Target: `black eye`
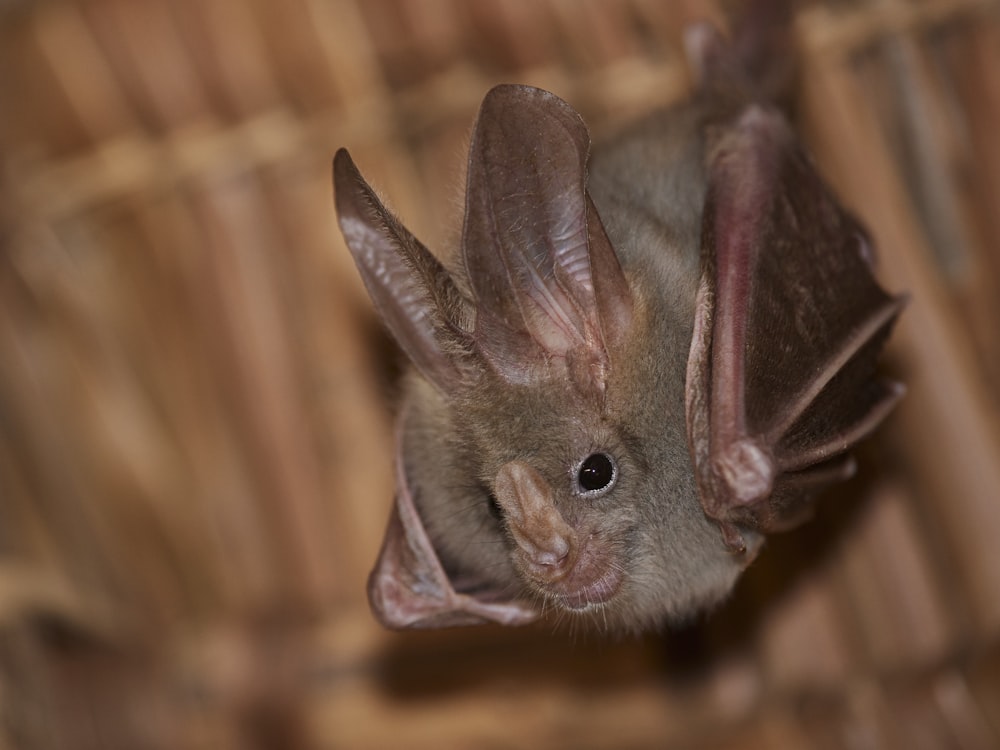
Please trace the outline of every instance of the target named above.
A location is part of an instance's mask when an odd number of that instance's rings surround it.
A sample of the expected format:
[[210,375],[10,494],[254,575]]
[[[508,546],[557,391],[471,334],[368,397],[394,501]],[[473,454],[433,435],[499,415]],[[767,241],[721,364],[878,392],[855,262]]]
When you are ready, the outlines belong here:
[[596,492],[608,488],[616,480],[616,467],[611,457],[604,453],[594,453],[585,459],[581,465],[578,474],[578,482],[583,493]]

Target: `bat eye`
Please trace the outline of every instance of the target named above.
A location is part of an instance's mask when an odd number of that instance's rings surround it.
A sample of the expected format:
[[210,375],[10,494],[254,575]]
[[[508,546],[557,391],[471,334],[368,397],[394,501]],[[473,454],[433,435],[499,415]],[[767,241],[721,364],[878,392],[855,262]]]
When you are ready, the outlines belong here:
[[613,460],[607,453],[594,453],[587,457],[580,466],[577,479],[581,492],[585,494],[595,493],[608,490],[613,485],[617,478],[617,469]]

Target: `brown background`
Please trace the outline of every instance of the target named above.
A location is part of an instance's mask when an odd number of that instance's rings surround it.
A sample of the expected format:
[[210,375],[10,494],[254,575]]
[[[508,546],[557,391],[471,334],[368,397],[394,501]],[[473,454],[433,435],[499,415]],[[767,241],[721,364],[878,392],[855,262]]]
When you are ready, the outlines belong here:
[[862,455],[863,474],[826,500],[815,523],[775,540],[721,611],[672,633],[614,642],[541,628],[402,634],[384,633],[369,615],[362,590],[391,502],[391,407],[399,358],[379,328],[333,220],[329,168],[332,153],[343,145],[419,237],[440,250],[453,230],[468,130],[482,94],[500,80],[552,89],[579,109],[597,132],[682,96],[690,85],[679,37],[686,20],[727,17],[717,2],[642,0],[54,0],[0,3],[0,748],[628,748],[987,748],[1000,746],[1000,137],[1000,3],[983,0],[866,0],[801,5],[793,28],[802,55],[795,104],[798,125],[827,177],[879,242],[884,285],[914,294],[886,357],[886,368],[911,386],[907,400]]

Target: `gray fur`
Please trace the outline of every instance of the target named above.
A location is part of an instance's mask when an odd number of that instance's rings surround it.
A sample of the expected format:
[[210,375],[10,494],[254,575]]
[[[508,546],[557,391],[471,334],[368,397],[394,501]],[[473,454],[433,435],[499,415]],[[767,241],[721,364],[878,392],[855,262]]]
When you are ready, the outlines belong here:
[[[690,108],[657,114],[594,151],[587,185],[638,302],[633,332],[613,353],[606,401],[600,409],[555,383],[544,387],[512,386],[486,372],[478,384],[452,399],[417,377],[410,378],[405,443],[406,466],[430,538],[448,570],[509,591],[532,595],[515,573],[503,524],[490,512],[488,494],[499,467],[513,459],[525,460],[540,471],[557,493],[560,512],[567,516],[591,515],[600,528],[622,532],[628,576],[616,598],[585,615],[618,628],[638,629],[684,616],[726,595],[746,561],[726,550],[715,524],[706,518],[699,503],[685,432],[684,387],[699,272],[700,213],[705,191],[703,148],[698,130],[699,112]],[[619,460],[620,478],[610,494],[590,504],[571,494],[574,467],[595,450],[607,450]]]

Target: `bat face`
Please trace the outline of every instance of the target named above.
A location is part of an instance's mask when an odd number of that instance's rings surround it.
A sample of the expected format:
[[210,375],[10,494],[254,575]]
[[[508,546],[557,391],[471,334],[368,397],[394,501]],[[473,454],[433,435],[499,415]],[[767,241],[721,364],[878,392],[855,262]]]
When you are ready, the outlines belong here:
[[[725,595],[754,552],[734,553],[725,547],[716,525],[706,517],[700,505],[684,429],[684,387],[686,350],[672,357],[649,357],[648,338],[682,338],[676,329],[658,334],[645,324],[646,312],[639,306],[634,336],[611,355],[611,376],[602,400],[589,399],[559,381],[542,387],[512,386],[497,379],[483,382],[453,403],[448,433],[459,438],[438,446],[438,453],[455,457],[454,475],[447,484],[474,487],[463,503],[439,505],[432,500],[422,506],[428,530],[447,566],[457,572],[483,566],[496,576],[492,584],[531,603],[536,610],[588,621],[599,628],[640,629],[673,618],[682,618]],[[447,488],[417,468],[413,475],[437,497],[447,497]],[[690,328],[690,324],[664,318],[657,323],[664,328]],[[642,399],[635,399],[636,382],[654,384]],[[455,505],[465,510],[455,516]]]
[[450,272],[387,211],[342,149],[333,163],[338,221],[378,312],[414,365],[399,422],[397,501],[368,590],[374,613],[389,627],[433,627],[490,621],[519,625],[547,612],[613,629],[640,630],[687,615],[725,596],[768,534],[800,522],[817,490],[853,472],[848,449],[877,426],[903,391],[874,377],[876,356],[903,304],[874,283],[865,234],[824,185],[778,113],[749,99],[734,98],[728,84],[723,94],[706,89],[692,103],[619,139],[597,158],[589,174],[590,136],[577,112],[550,93],[524,86],[497,86],[485,97],[472,137],[459,261]]

